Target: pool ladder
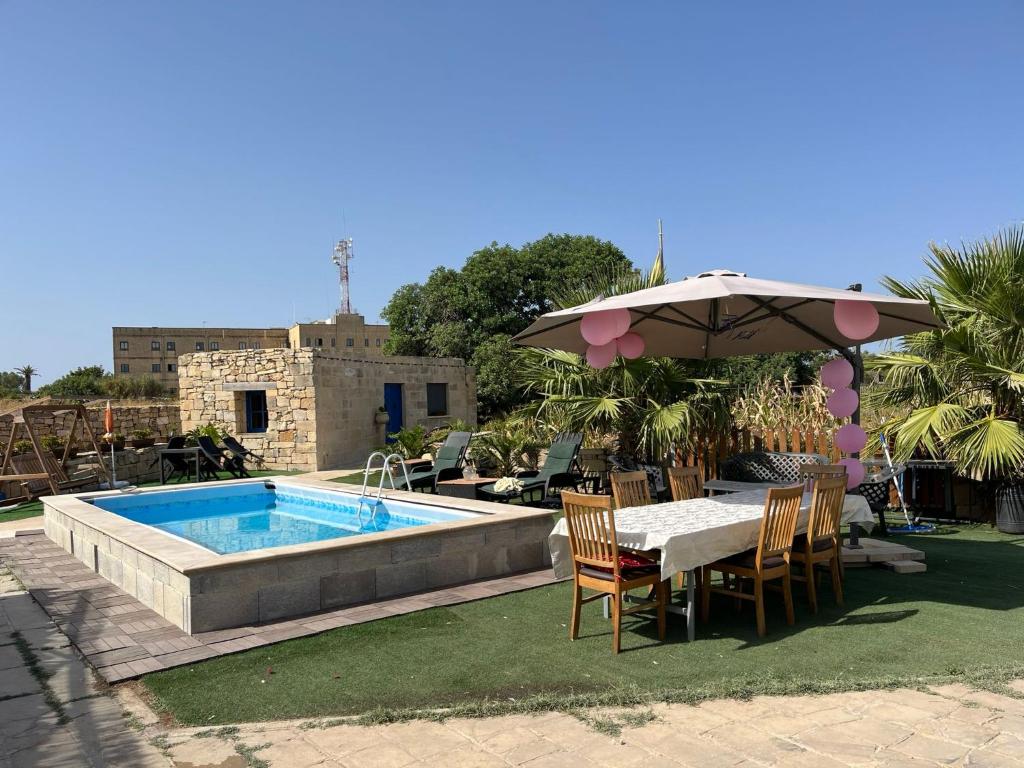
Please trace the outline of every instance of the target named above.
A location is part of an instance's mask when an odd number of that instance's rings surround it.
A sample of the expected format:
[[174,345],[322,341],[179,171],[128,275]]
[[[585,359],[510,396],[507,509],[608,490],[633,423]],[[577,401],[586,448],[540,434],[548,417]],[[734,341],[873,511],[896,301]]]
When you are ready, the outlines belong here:
[[369,501],[366,494],[369,476],[373,468],[373,462],[379,456],[383,462],[380,469],[381,473],[377,493],[373,500],[371,508],[370,521],[374,520],[383,490],[385,475],[389,478],[392,490],[398,490],[394,482],[394,478],[390,471],[392,460],[396,461],[401,468],[405,479],[405,488],[411,490],[411,485],[406,465],[402,456],[396,453],[386,455],[380,450],[369,455],[364,472],[364,479],[359,499],[357,511],[357,520],[362,524],[363,503]]

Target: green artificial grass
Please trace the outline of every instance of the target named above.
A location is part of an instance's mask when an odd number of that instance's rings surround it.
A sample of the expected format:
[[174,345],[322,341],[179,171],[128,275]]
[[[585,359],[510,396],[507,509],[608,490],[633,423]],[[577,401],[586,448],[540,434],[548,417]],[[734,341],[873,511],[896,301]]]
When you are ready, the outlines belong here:
[[[364,473],[362,471],[331,479],[332,482],[362,486],[364,479]],[[381,472],[379,470],[369,473],[367,481],[368,486],[376,488],[380,482]],[[385,481],[385,487],[390,487],[389,483]]]
[[[8,511],[0,506],[0,523],[25,519],[43,515],[43,506],[41,500],[22,504]],[[253,470],[249,473],[254,477],[260,477],[274,475],[283,475],[302,474],[302,471],[290,470]],[[158,480],[139,484],[138,487],[148,487],[159,486]],[[228,473],[222,472],[218,474],[220,480],[229,479],[233,477]],[[172,483],[167,487],[172,487],[177,483]]]
[[668,641],[659,644],[653,622],[641,616],[626,619],[620,656],[611,654],[611,628],[596,602],[584,606],[580,640],[568,641],[571,586],[564,583],[456,606],[440,608],[349,627],[147,676],[143,681],[160,708],[187,725],[364,714],[367,721],[424,715],[412,711],[446,707],[458,714],[491,714],[538,709],[571,709],[594,704],[637,704],[656,700],[691,701],[709,697],[861,689],[956,679],[993,685],[1024,673],[1024,538],[998,534],[986,526],[967,526],[898,539],[927,552],[928,573],[901,576],[881,569],[848,569],[845,609],[834,606],[829,588],[821,589],[822,612],[811,616],[801,587],[797,586],[797,625],[786,627],[780,598],[769,596],[767,638],[757,638],[751,608],[737,615],[732,601],[713,597],[711,622],[698,624],[697,641],[686,643],[684,617],[670,615]]

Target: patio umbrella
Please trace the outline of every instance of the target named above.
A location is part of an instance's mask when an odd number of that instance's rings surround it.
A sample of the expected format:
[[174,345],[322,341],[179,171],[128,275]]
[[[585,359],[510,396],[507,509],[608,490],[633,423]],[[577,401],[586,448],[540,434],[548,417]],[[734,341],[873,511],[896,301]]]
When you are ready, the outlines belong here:
[[[940,327],[927,301],[748,277],[743,273],[726,270],[713,270],[675,282],[621,295],[598,299],[577,307],[546,313],[514,338],[518,344],[585,353],[589,344],[581,335],[581,319],[589,313],[611,309],[629,309],[630,331],[644,338],[646,355],[706,359],[790,351],[837,350],[853,362],[855,356],[848,347]],[[835,325],[834,310],[837,301],[868,302],[879,312],[878,328],[866,338],[855,340],[844,338]]]

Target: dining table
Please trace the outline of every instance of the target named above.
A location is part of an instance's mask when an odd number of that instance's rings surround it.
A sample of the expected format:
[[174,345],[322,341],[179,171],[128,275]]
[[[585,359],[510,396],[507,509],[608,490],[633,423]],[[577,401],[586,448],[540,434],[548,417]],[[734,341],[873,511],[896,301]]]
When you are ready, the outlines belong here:
[[[757,545],[768,489],[755,489],[724,495],[622,508],[613,512],[618,546],[641,551],[659,550],[662,579],[670,580],[679,572],[686,573],[686,607],[670,603],[667,611],[686,616],[688,641],[694,640],[696,620],[694,587],[697,569],[721,559],[752,549]],[[555,577],[564,578],[573,575],[573,562],[566,521],[561,518],[548,537]],[[855,523],[870,531],[874,523],[874,517],[866,499],[861,495],[849,494],[845,496],[841,524]],[[804,493],[797,523],[797,533],[806,533],[812,494]]]

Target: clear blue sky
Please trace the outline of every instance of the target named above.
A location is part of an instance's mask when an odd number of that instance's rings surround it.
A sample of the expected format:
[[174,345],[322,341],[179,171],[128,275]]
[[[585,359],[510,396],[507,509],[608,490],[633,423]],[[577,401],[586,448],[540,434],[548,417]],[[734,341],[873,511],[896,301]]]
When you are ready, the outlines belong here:
[[773,278],[873,286],[880,275],[916,276],[927,242],[981,237],[1024,217],[1022,2],[681,3],[565,2],[43,2],[0,0],[0,371],[31,362],[46,381],[79,364],[111,364],[111,325],[282,325],[329,314],[338,301],[330,246],[345,233],[355,237],[354,304],[372,321],[399,283],[423,279],[436,264],[459,266],[473,250],[493,240],[518,244],[552,232],[590,233],[612,240],[637,262],[648,263],[656,250],[656,217],[665,220],[667,265],[673,278],[721,265]]

